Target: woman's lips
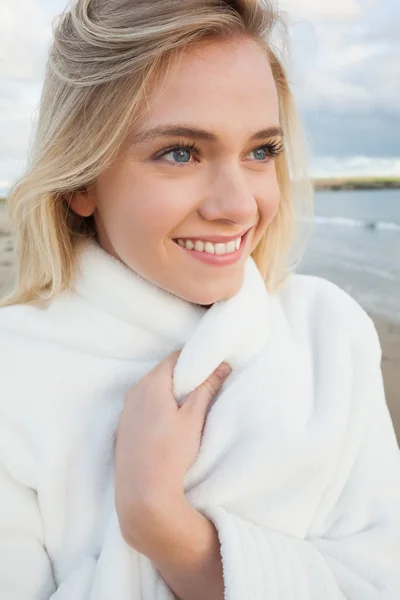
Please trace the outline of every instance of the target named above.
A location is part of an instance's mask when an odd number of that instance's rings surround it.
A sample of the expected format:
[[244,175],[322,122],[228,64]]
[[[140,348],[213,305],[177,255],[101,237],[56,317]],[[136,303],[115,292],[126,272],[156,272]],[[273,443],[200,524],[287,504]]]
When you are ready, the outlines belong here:
[[[207,264],[217,266],[228,266],[237,263],[241,259],[251,228],[242,236],[240,248],[232,253],[224,254],[220,255],[212,254],[202,251],[190,250],[185,247],[181,246],[175,240],[175,243],[179,249],[183,251],[189,258],[189,254],[193,258],[201,261]],[[238,236],[232,239],[237,239]],[[207,240],[211,242],[211,239]]]

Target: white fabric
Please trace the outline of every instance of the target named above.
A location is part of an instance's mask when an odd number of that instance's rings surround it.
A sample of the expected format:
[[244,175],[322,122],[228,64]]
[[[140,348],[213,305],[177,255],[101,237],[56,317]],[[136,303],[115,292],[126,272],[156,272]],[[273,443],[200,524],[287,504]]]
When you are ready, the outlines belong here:
[[114,505],[113,467],[115,434],[125,392],[172,350],[184,348],[174,372],[174,392],[179,403],[225,359],[234,369],[209,410],[199,456],[185,478],[185,493],[192,504],[215,523],[220,538],[226,600],[398,600],[400,596],[400,454],[383,391],[379,341],[371,320],[357,303],[335,285],[317,277],[292,275],[277,294],[269,294],[251,257],[247,260],[243,287],[236,296],[206,309],[173,296],[137,275],[92,242],[81,244],[75,292],[60,294],[45,310],[24,305],[0,309],[0,599],[11,600],[169,600],[175,597],[147,557],[127,546],[121,535]]

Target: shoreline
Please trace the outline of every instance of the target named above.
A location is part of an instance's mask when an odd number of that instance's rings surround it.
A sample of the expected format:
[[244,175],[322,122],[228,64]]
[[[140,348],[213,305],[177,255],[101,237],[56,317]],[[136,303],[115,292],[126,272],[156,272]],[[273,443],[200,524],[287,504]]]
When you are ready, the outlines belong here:
[[[387,402],[395,427],[400,445],[400,381],[399,377],[400,369],[400,323],[372,313],[368,311],[376,326],[381,344],[382,348],[382,370],[385,388]],[[11,234],[7,231],[6,212],[0,208],[0,298],[12,284],[14,269],[14,252],[12,238]]]
[[314,188],[315,192],[324,191],[340,191],[371,190],[400,189],[400,178],[390,177],[386,178],[319,178],[313,180]]

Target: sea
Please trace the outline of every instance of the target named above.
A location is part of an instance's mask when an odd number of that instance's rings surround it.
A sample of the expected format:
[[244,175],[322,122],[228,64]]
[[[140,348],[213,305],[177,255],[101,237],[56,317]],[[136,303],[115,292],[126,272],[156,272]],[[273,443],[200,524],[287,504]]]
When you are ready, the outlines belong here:
[[381,190],[328,191],[315,193],[315,207],[314,230],[302,260],[297,268],[297,272],[321,276],[334,282],[355,298],[368,312],[400,323],[400,189],[395,189]]
[[334,282],[355,298],[368,312],[400,323],[400,190],[390,190],[336,191],[319,192],[315,193],[315,214],[313,234],[308,243],[303,258],[297,267],[297,272],[321,276]]

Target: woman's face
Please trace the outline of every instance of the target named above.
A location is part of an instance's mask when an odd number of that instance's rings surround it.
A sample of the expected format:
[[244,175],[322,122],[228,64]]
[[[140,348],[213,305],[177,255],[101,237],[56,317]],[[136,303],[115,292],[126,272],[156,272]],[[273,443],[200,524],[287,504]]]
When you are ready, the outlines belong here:
[[[145,117],[127,136],[117,161],[103,172],[86,196],[75,194],[71,206],[79,214],[86,216],[94,214],[100,246],[139,274],[159,286],[193,303],[208,305],[236,294],[242,286],[245,262],[260,240],[276,214],[280,196],[273,153],[281,151],[282,137],[279,131],[279,112],[277,91],[267,57],[253,40],[214,41],[197,47],[181,57],[181,61],[172,68],[154,94],[149,97]],[[212,242],[214,237],[237,238],[248,231],[238,252],[230,256],[217,254],[226,246],[205,245],[212,254],[187,249],[178,244],[176,240]],[[204,254],[219,264],[212,264],[200,259]],[[155,127],[165,130],[150,133]],[[174,133],[166,130],[172,128],[179,130]]]

